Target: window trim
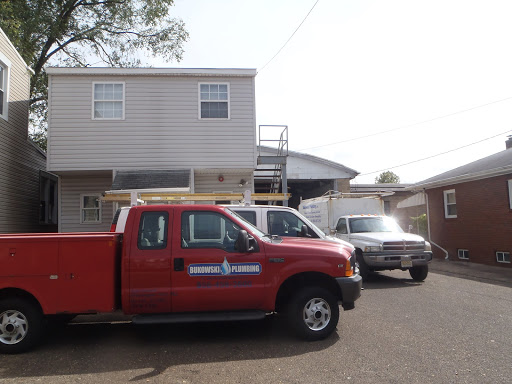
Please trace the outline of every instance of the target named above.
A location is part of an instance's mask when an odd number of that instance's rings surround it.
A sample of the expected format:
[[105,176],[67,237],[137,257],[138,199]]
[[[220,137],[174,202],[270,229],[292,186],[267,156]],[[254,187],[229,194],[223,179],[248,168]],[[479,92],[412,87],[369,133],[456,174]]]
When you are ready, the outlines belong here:
[[[114,120],[115,121],[121,121],[125,120],[125,103],[126,83],[123,81],[92,81],[91,105],[91,119],[99,121],[105,120],[110,121]],[[95,85],[102,84],[106,85],[108,84],[119,85],[119,84],[123,85],[122,100],[107,100],[112,101],[122,102],[122,117],[120,118],[116,117],[108,118],[103,117],[99,118],[100,117],[95,117]],[[106,101],[104,100],[97,100],[100,101]]]
[[447,190],[443,191],[443,202],[444,208],[445,218],[457,218],[457,214],[453,215],[450,215],[448,212],[448,200],[447,198],[448,194],[449,194],[453,193],[455,198],[455,203],[449,205],[457,205],[456,202],[456,193],[455,189],[449,189],[451,190]]
[[0,66],[4,67],[3,81],[4,79],[3,99],[2,97],[3,111],[1,115],[0,113],[0,118],[5,119],[3,120],[8,121],[9,100],[9,96],[10,86],[9,88],[10,80],[10,74],[12,65],[9,59],[4,55],[0,51]]
[[[464,260],[469,260],[469,250],[467,249],[457,249],[457,255],[459,259]],[[464,254],[467,254],[467,257],[460,257],[462,252],[462,256],[464,256]]]
[[509,201],[509,209],[511,209],[512,211],[512,179],[508,180],[508,185]]
[[[102,224],[102,203],[100,199],[101,198],[101,194],[91,193],[83,193],[85,194],[80,194],[80,224],[88,225],[93,224],[93,225],[98,224]],[[99,209],[99,220],[97,221],[84,221],[83,218],[83,211],[84,209],[88,209],[90,210],[95,209]],[[83,204],[84,202],[84,197],[95,197],[99,200],[98,203],[98,208],[84,208]]]
[[[509,264],[511,263],[510,258],[510,252],[502,251],[496,251],[496,261],[499,263]],[[509,256],[509,261],[505,261],[504,258],[505,254],[508,254]],[[498,258],[498,254],[502,254],[503,258],[503,259],[501,262]]]
[[[205,121],[224,121],[231,120],[231,107],[230,98],[231,100],[230,83],[228,82],[198,82],[198,119]],[[226,99],[227,104],[228,118],[201,118],[201,102],[202,104],[201,95],[201,85],[227,85],[227,101]],[[206,100],[203,102],[223,102],[225,101],[213,100]]]

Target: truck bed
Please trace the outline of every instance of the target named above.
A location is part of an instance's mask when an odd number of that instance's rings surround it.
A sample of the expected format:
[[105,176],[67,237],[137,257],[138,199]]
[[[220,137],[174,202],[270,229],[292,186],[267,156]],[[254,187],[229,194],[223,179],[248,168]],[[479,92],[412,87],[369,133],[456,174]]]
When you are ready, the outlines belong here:
[[109,312],[118,307],[120,284],[119,269],[121,246],[120,248],[121,234],[111,233],[47,233],[43,234],[18,234],[0,235],[0,288],[18,287],[32,294],[40,303],[45,314],[72,313],[88,313]]

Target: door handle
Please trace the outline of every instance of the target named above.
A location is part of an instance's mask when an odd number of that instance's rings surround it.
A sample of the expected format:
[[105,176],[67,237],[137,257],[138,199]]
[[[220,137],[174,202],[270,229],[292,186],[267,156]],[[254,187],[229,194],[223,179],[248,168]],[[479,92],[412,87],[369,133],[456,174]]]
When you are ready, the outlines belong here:
[[174,271],[184,271],[184,258],[175,258],[174,261]]

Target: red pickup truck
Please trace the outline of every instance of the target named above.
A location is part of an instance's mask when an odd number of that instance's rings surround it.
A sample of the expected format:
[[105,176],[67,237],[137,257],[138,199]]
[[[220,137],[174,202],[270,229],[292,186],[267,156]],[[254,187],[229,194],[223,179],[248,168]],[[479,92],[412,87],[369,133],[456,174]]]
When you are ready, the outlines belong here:
[[48,319],[83,314],[105,313],[121,309],[137,324],[171,323],[180,322],[260,319],[271,313],[283,313],[293,330],[304,339],[315,340],[325,338],[335,330],[339,317],[339,301],[345,310],[354,309],[354,302],[360,295],[362,281],[355,266],[355,256],[349,247],[325,240],[304,238],[284,238],[264,234],[228,208],[214,205],[161,205],[132,207],[123,233],[0,234],[0,353],[15,353],[25,351],[37,343]]

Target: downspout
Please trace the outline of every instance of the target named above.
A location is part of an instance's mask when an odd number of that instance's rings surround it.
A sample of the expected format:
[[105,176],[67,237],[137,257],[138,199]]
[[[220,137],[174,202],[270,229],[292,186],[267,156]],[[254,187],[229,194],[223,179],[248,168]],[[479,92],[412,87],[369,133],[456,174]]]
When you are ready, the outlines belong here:
[[428,194],[426,192],[424,188],[423,193],[424,193],[426,197],[427,213],[427,223],[429,242],[432,244],[437,247],[446,254],[445,259],[446,260],[450,259],[449,258],[449,253],[443,248],[434,242],[433,241],[431,237],[430,224],[429,204]]

